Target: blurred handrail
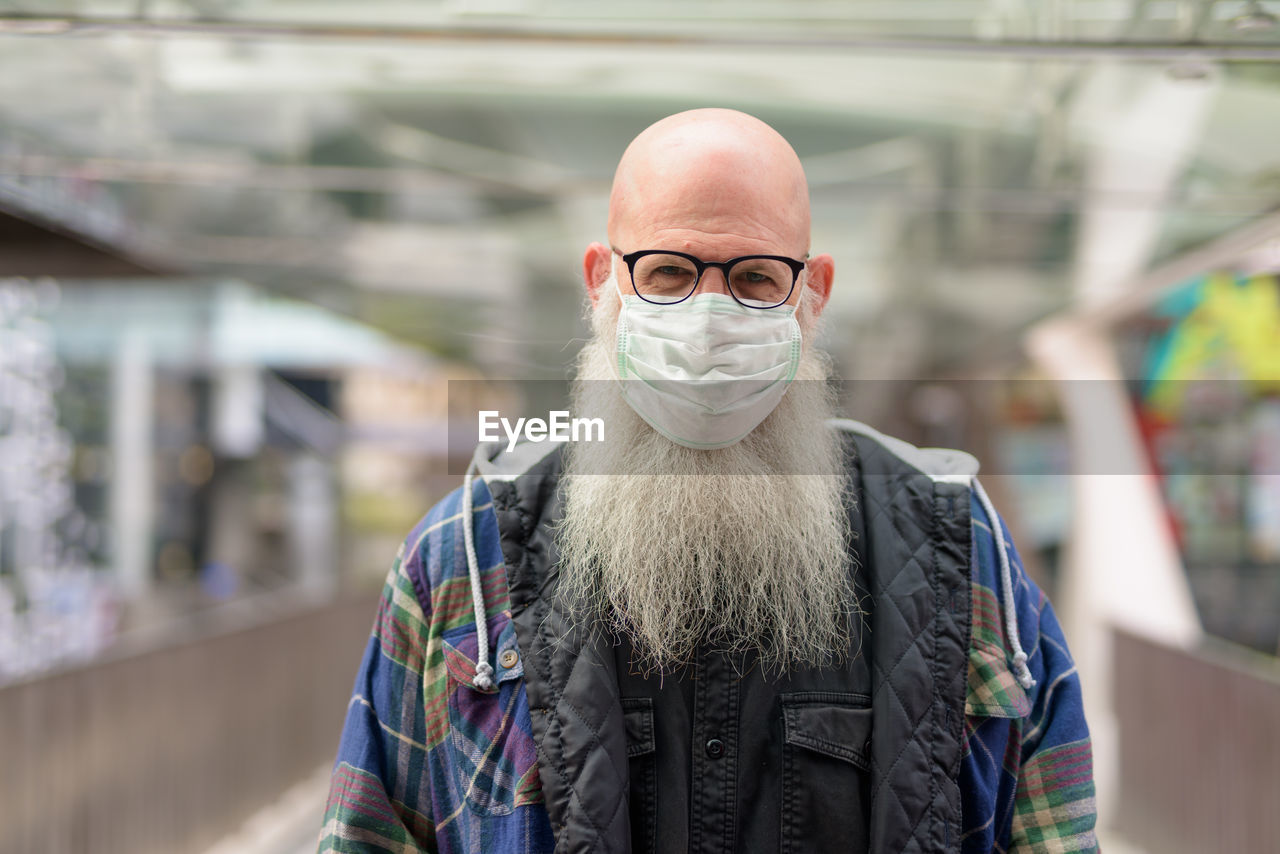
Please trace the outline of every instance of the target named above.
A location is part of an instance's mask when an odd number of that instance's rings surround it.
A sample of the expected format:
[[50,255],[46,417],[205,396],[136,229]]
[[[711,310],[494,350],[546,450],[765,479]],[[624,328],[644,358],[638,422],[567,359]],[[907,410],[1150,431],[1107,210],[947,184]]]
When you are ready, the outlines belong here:
[[0,823],[5,854],[42,854],[47,851],[137,854],[203,850],[323,764],[332,760],[359,657],[367,644],[374,607],[373,596],[346,595],[324,605],[282,590],[217,610],[218,618],[192,624],[186,638],[169,628],[116,648],[105,660],[0,687],[0,753],[5,759],[5,773],[0,776]]
[[60,676],[165,649],[199,643],[214,637],[249,630],[259,626],[306,614],[335,603],[340,596],[295,583],[287,586],[252,593],[201,607],[175,608],[172,615],[121,630],[102,651],[90,658],[68,659],[46,669],[24,674],[8,681],[0,681],[0,691],[16,686]]
[[1202,854],[1209,851],[1254,852],[1272,851],[1280,832],[1280,746],[1280,660],[1221,641],[1207,638],[1192,649],[1176,648],[1121,629],[1114,632],[1115,664],[1113,686],[1119,730],[1119,802],[1115,827],[1124,838],[1147,850],[1181,854]]

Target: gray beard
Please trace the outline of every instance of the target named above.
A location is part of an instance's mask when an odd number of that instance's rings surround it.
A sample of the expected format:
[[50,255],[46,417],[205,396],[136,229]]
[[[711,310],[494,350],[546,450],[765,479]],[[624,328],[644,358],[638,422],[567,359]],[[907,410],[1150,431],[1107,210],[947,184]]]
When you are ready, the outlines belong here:
[[824,423],[835,411],[825,356],[807,347],[794,383],[775,410],[743,441],[721,450],[692,450],[668,440],[645,423],[622,398],[612,371],[617,302],[604,300],[591,317],[595,334],[580,354],[572,412],[604,417],[610,435],[608,443],[568,443],[565,462],[565,515],[557,534],[561,560],[559,592],[579,616],[631,642],[634,665],[644,672],[669,672],[689,663],[699,643],[729,653],[756,652],[766,671],[833,664],[849,656],[851,622],[859,615],[851,585],[847,480],[837,432]]

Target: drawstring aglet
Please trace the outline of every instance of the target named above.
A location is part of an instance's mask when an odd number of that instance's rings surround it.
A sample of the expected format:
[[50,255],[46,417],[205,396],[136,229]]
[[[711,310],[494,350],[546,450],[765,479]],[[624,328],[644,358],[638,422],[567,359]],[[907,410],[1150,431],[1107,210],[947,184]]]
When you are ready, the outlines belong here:
[[1015,677],[1024,690],[1029,690],[1037,684],[1027,665],[1028,655],[1023,651],[1019,650],[1014,656],[1014,662]]
[[464,476],[462,503],[464,541],[473,603],[477,644],[477,665],[473,685],[476,689],[484,691],[491,690],[494,685],[494,670],[489,661],[489,644],[486,606],[474,540],[473,497],[473,474],[476,466],[473,462]]
[[494,671],[492,666],[486,661],[483,661],[476,666],[476,675],[473,681],[474,688],[484,691],[491,690],[494,685],[493,677]]

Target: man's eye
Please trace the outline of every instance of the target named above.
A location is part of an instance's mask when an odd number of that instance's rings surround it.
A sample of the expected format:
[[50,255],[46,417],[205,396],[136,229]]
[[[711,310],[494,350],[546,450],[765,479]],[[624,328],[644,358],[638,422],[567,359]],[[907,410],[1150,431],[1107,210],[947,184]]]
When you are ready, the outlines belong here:
[[671,265],[657,267],[654,272],[658,275],[668,277],[681,277],[689,275],[689,271],[683,268]]
[[770,283],[772,281],[769,275],[761,272],[753,271],[746,271],[741,274],[739,278],[742,283],[754,285]]

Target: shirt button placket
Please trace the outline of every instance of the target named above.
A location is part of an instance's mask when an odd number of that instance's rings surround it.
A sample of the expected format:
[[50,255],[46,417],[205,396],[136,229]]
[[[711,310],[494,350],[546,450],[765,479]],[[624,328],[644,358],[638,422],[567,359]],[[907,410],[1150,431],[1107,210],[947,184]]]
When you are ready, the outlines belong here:
[[696,684],[692,763],[695,784],[690,801],[690,850],[726,854],[735,850],[737,800],[736,759],[734,752],[738,714],[738,678],[726,655],[708,652],[700,658]]

